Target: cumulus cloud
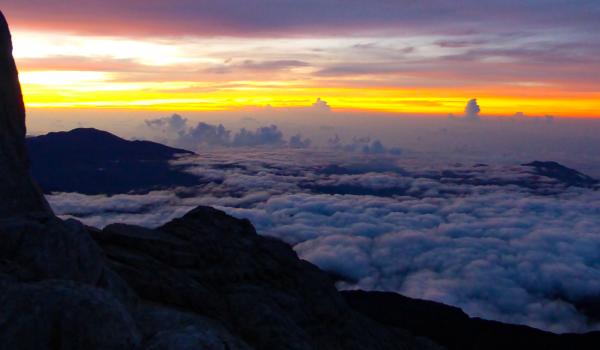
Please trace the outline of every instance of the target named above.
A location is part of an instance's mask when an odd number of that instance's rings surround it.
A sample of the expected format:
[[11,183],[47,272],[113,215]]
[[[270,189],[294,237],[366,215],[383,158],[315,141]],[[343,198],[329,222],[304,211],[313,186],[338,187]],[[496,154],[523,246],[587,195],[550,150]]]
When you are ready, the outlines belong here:
[[75,194],[55,194],[48,198],[56,212],[64,216],[76,217],[89,224],[100,226],[116,221],[155,226],[183,213],[196,205],[213,205],[237,217],[250,218],[261,234],[278,237],[292,244],[301,257],[342,278],[337,287],[395,291],[414,297],[434,300],[458,306],[473,316],[529,325],[553,331],[583,331],[600,328],[598,316],[585,312],[585,303],[598,300],[600,287],[600,192],[584,188],[568,187],[557,178],[539,176],[530,166],[502,165],[435,164],[390,155],[282,149],[276,152],[237,149],[216,153],[212,156],[180,159],[176,162],[204,180],[205,184],[194,188],[155,192],[146,195],[90,196]]
[[322,98],[317,98],[316,102],[312,104],[312,106],[315,110],[327,112],[331,111],[331,107],[329,105],[326,101],[321,99]]
[[189,147],[208,146],[228,146],[230,143],[230,134],[232,133],[221,124],[217,126],[201,122],[194,127],[184,131],[180,131],[179,135],[178,144]]
[[299,149],[306,148],[310,147],[311,142],[312,141],[308,138],[303,139],[301,134],[296,134],[290,138],[289,145],[292,148],[297,148]]
[[378,139],[373,140],[369,137],[353,137],[351,142],[347,144],[343,143],[338,134],[328,140],[328,147],[337,150],[341,150],[347,152],[361,152],[365,154],[381,155],[382,154],[393,154],[398,155],[402,153],[401,149],[396,147],[390,148],[385,147],[383,143]]
[[481,110],[480,107],[477,102],[477,99],[473,99],[469,100],[465,108],[464,114],[464,118],[467,120],[479,120],[479,114]]
[[374,141],[364,147],[363,148],[363,152],[368,153],[377,154],[381,154],[386,152],[386,150],[380,140],[374,140]]
[[187,119],[177,114],[173,114],[172,116],[145,120],[146,126],[151,129],[158,130],[163,133],[179,133],[187,128]]
[[259,127],[254,131],[243,128],[234,134],[229,129],[225,128],[222,124],[216,125],[200,122],[195,126],[192,127],[188,125],[188,120],[175,113],[173,116],[161,118],[144,120],[146,127],[152,130],[160,132],[159,141],[168,142],[179,147],[195,150],[199,148],[214,147],[250,147],[273,146],[287,146],[291,148],[308,148],[312,141],[308,138],[303,138],[301,134],[295,134],[289,140],[285,140],[282,131],[275,125]]
[[260,127],[254,132],[246,130],[245,128],[241,129],[233,138],[232,145],[236,147],[250,147],[268,145],[273,145],[277,146],[283,144],[283,134],[276,125],[272,125],[265,127]]

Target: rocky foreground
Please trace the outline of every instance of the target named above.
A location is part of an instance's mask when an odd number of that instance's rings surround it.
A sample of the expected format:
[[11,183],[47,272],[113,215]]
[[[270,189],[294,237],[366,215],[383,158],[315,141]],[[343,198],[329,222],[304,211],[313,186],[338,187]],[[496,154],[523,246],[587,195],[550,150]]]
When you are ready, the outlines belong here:
[[[7,23],[0,14],[0,199],[0,349],[64,349],[109,350],[166,349],[439,349],[443,348],[425,337],[433,334],[440,344],[446,339],[426,330],[415,330],[409,321],[418,320],[439,326],[419,305],[408,309],[367,299],[365,304],[351,295],[342,296],[335,288],[329,276],[310,263],[300,260],[291,248],[283,242],[258,235],[249,221],[236,219],[209,207],[199,207],[182,217],[153,230],[119,224],[111,225],[102,230],[87,227],[75,220],[61,220],[54,215],[29,174],[29,166],[25,149],[25,113]],[[476,344],[464,339],[469,333],[458,333],[464,344]],[[403,328],[413,328],[412,334]]]
[[50,215],[22,216],[0,220],[0,308],[0,343],[4,349],[435,349],[431,343],[394,328],[382,326],[351,309],[336,290],[327,276],[311,264],[298,259],[290,247],[279,241],[259,236],[248,221],[235,219],[211,208],[201,207],[155,230],[118,224],[109,226],[102,231],[88,228],[73,220],[62,221]]

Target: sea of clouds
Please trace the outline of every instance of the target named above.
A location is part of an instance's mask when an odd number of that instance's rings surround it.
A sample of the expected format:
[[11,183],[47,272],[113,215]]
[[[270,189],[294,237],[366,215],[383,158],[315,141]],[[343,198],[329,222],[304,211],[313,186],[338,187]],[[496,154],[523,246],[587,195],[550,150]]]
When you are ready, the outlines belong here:
[[[373,146],[381,152],[372,152],[373,141],[361,141],[370,148],[342,146],[322,150],[291,146],[289,140],[282,140],[276,129],[247,131],[243,140],[276,139],[277,147],[233,147],[234,138],[224,130],[202,127],[219,142],[227,139],[227,146],[175,161],[202,180],[202,185],[133,195],[90,196],[74,193],[57,193],[47,197],[55,211],[65,217],[73,217],[96,227],[119,222],[155,227],[199,205],[212,205],[237,217],[251,219],[260,234],[278,237],[292,245],[300,256],[339,277],[338,288],[394,291],[413,297],[435,300],[460,307],[471,316],[529,325],[556,332],[581,332],[600,328],[599,317],[589,310],[600,301],[600,191],[588,188],[569,187],[559,180],[537,175],[529,166],[443,162],[400,154],[380,145]],[[190,130],[181,134],[184,139]]]

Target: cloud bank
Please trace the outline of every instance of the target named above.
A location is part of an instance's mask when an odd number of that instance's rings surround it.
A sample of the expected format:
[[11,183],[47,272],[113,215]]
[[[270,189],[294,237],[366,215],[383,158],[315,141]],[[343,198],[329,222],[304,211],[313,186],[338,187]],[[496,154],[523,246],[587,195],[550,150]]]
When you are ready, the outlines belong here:
[[600,295],[600,191],[587,188],[570,187],[559,178],[541,176],[527,166],[449,164],[417,161],[384,154],[284,149],[269,152],[241,148],[216,151],[209,157],[182,159],[177,162],[206,182],[201,187],[149,193],[145,195],[87,196],[76,194],[55,194],[48,198],[57,213],[78,218],[91,225],[100,226],[116,221],[155,226],[182,214],[197,205],[212,205],[238,217],[250,218],[261,234],[278,237],[293,245],[300,256],[343,278],[337,287],[395,291],[414,297],[434,300],[461,307],[472,316],[528,325],[559,332],[580,332],[599,328],[600,317],[589,308]]
[[[258,147],[275,148],[282,147],[296,149],[308,149],[313,144],[311,138],[304,138],[301,133],[294,134],[287,139],[283,131],[277,125],[259,126],[253,131],[242,127],[236,134],[221,124],[216,125],[203,122],[199,122],[196,126],[189,126],[189,120],[177,114],[171,116],[145,120],[144,127],[153,133],[150,137],[157,141],[171,144],[175,146],[191,150],[203,150],[207,148],[229,147],[242,148],[251,148]],[[326,147],[335,150],[347,152],[355,152],[367,154],[393,154],[398,155],[403,152],[399,147],[386,147],[381,140],[368,137],[353,137],[350,143],[344,143],[340,137],[336,134],[328,140]],[[329,111],[329,105],[319,98],[313,107],[319,111]],[[250,122],[256,123],[255,119]],[[243,120],[248,121],[248,117]]]
[[259,127],[254,131],[248,130],[244,128],[240,129],[237,133],[233,134],[231,130],[226,129],[222,124],[216,125],[200,122],[196,126],[190,127],[186,119],[177,114],[175,114],[170,117],[165,117],[145,120],[145,126],[151,130],[160,132],[159,140],[168,142],[177,146],[193,150],[197,150],[206,147],[258,147],[263,146],[267,147],[284,146],[288,146],[292,148],[308,148],[312,140],[303,138],[301,134],[297,134],[291,137],[289,141],[284,139],[283,132],[275,125]]

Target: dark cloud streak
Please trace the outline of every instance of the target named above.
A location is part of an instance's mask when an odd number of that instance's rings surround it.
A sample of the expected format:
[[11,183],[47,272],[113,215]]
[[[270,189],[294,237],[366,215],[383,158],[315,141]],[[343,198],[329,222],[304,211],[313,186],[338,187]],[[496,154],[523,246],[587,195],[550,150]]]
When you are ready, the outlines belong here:
[[294,34],[339,33],[348,31],[361,32],[401,29],[405,32],[430,32],[441,31],[445,33],[463,34],[493,27],[498,30],[502,27],[509,28],[517,24],[522,27],[537,28],[576,27],[592,32],[600,26],[597,20],[600,11],[595,1],[568,1],[560,0],[538,1],[488,1],[484,3],[472,0],[452,2],[438,0],[419,2],[407,0],[399,1],[387,1],[383,0],[367,3],[357,0],[308,0],[304,1],[284,0],[255,0],[251,1],[233,0],[211,1],[183,0],[175,2],[163,0],[136,1],[96,0],[80,0],[76,6],[69,2],[54,0],[31,0],[27,1],[12,1],[3,5],[3,11],[17,23],[28,23],[39,27],[99,34],[115,33],[128,34],[181,35],[201,35],[205,36],[224,35],[247,36],[276,35],[280,33]]

